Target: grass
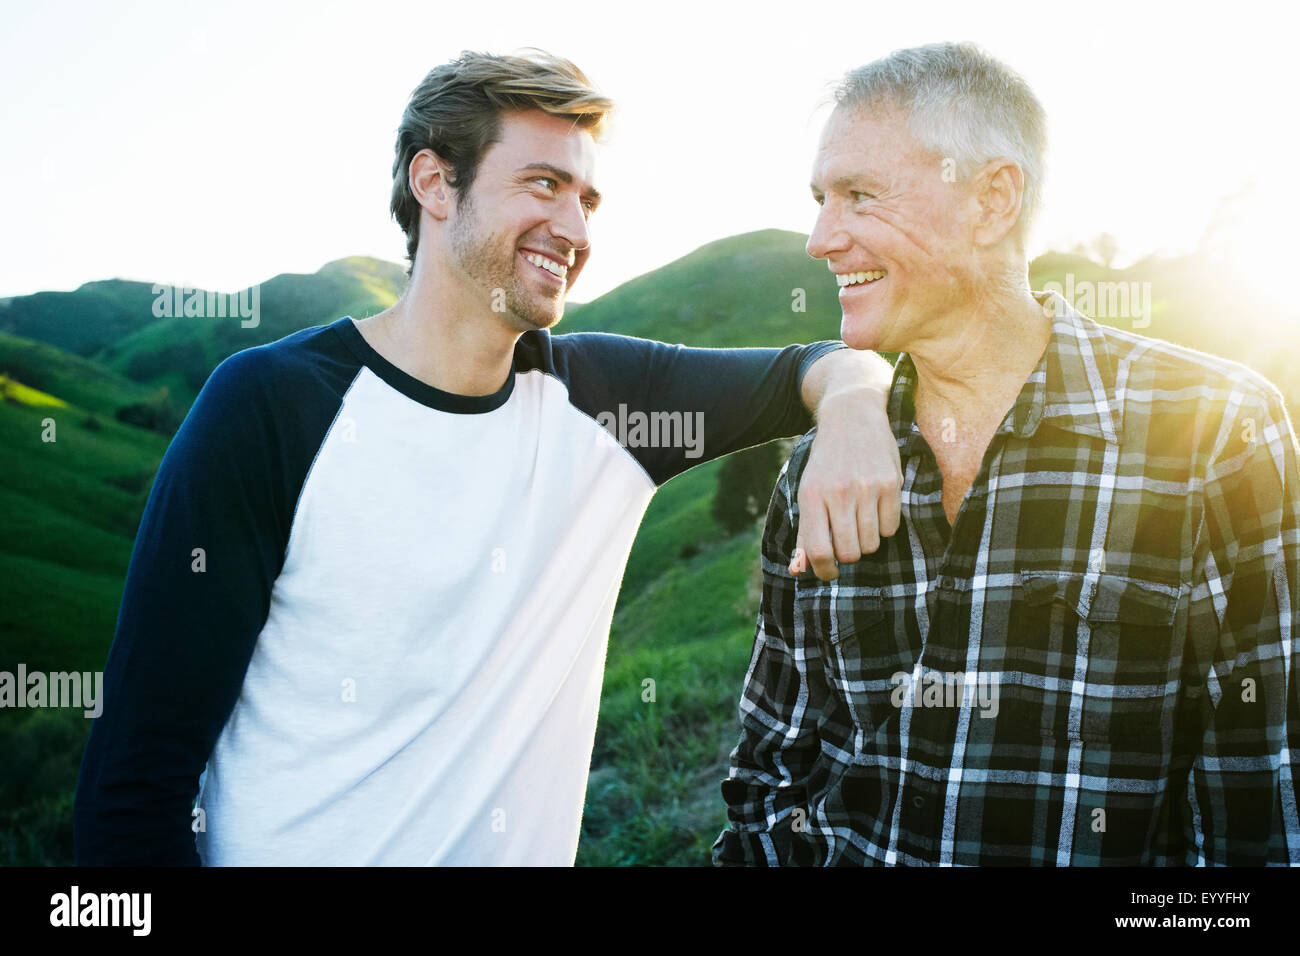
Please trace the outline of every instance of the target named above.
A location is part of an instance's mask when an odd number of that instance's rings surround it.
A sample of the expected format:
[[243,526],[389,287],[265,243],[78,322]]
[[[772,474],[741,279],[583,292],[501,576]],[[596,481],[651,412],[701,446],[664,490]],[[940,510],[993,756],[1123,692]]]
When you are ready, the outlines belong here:
[[[634,591],[625,584],[612,630],[577,865],[709,865],[711,844],[726,822],[719,787],[727,772],[727,757],[738,733],[737,704],[751,650],[758,603],[756,564],[759,530],[757,525],[738,535],[706,541],[693,557],[668,559],[659,574]],[[682,519],[695,510],[697,501],[682,496],[660,501],[662,522],[644,525],[656,532],[643,541],[639,535],[632,556],[641,568],[688,545],[700,546],[698,525]],[[689,474],[669,483],[667,489],[694,476]]]
[[[0,670],[14,672],[19,661],[31,671],[101,671],[112,637],[134,533],[145,496],[166,444],[163,437],[124,425],[111,418],[114,407],[149,395],[149,390],[104,373],[88,373],[93,364],[0,336],[0,354],[27,353],[28,366],[44,376],[47,387],[72,393],[92,407],[35,405],[11,401],[0,402],[0,439],[8,451],[0,475],[0,514],[5,515],[0,542]],[[26,709],[0,712],[0,865],[68,865],[73,859],[71,811],[80,758],[91,725],[79,709]],[[43,441],[47,418],[54,418],[53,441]],[[98,379],[103,388],[88,391],[83,383]]]
[[79,710],[44,709],[11,712],[0,724],[0,765],[6,769],[0,776],[0,866],[51,866],[71,864],[73,857],[72,808],[77,771],[91,724]]
[[24,385],[0,374],[0,400],[37,407],[66,407],[67,403],[62,400],[33,388]]

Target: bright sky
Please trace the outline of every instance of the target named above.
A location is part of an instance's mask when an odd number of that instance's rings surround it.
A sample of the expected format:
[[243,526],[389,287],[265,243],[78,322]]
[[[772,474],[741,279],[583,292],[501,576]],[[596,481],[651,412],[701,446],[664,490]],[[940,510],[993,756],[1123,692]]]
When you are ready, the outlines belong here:
[[1291,226],[1300,220],[1296,181],[1295,60],[1290,31],[1269,9],[1238,2],[1223,10],[1134,2],[1073,4],[1064,12],[1035,3],[779,4],[668,3],[591,5],[529,3],[331,2],[116,3],[5,1],[0,51],[0,296],[59,289],[114,276],[231,291],[285,272],[312,272],[331,259],[363,254],[403,262],[404,238],[387,213],[393,140],[408,95],[430,68],[468,48],[503,53],[534,45],[573,59],[621,108],[613,135],[602,153],[596,182],[607,198],[593,222],[593,255],[572,297],[582,302],[716,238],[770,226],[808,232],[816,209],[806,188],[821,117],[814,109],[842,72],[901,47],[940,40],[974,40],[1024,74],[1048,110],[1051,144],[1047,205],[1035,250],[1064,248],[1108,230],[1120,240],[1120,265],[1151,251],[1193,248],[1216,215],[1220,200],[1254,181],[1253,198],[1218,215],[1236,223],[1235,247],[1265,283],[1290,272]]

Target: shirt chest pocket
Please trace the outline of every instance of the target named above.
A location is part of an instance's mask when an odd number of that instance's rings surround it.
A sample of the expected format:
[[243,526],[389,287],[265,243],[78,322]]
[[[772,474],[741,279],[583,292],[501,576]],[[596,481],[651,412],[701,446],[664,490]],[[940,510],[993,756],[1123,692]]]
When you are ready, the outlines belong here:
[[921,636],[912,633],[902,598],[890,598],[884,588],[817,583],[796,590],[796,612],[805,631],[805,641],[819,653],[831,694],[832,719],[845,720],[869,734],[880,729],[899,709],[895,702],[898,676],[912,673]]
[[1042,699],[1039,730],[1042,736],[1106,745],[1116,749],[1151,751],[1170,740],[1181,660],[1176,634],[1179,589],[1113,574],[1084,574],[1045,572],[1021,572],[1023,591],[1018,624],[1008,634],[1010,656],[1018,657],[1026,683],[1041,684]]

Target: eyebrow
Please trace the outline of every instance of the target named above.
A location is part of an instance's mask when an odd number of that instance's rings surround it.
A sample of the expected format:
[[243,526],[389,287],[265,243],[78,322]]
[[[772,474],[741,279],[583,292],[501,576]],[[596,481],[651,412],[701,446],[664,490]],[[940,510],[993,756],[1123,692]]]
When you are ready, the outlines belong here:
[[[867,175],[854,175],[840,176],[830,182],[829,191],[845,190],[854,186],[862,186],[870,190],[878,191],[883,187]],[[810,183],[810,190],[815,194],[822,192],[816,183]]]
[[[521,174],[528,171],[537,170],[546,172],[558,180],[566,184],[572,184],[574,179],[573,174],[566,170],[545,162],[534,162],[519,168],[516,172]],[[603,199],[602,193],[593,187],[588,187],[585,195],[598,203]]]

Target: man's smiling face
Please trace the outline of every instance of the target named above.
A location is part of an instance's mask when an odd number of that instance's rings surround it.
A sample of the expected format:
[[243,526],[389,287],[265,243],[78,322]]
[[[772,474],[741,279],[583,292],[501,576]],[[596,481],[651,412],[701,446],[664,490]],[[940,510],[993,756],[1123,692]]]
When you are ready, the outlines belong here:
[[964,214],[968,201],[967,189],[943,176],[943,159],[923,147],[912,134],[901,111],[886,107],[869,110],[838,107],[827,122],[815,160],[811,183],[813,198],[821,207],[807,245],[808,254],[826,260],[838,283],[842,317],[841,336],[852,348],[907,352],[919,338],[940,332],[940,321],[964,298],[963,288],[969,279],[973,251]]
[[485,151],[469,191],[460,196],[448,224],[448,238],[458,269],[500,313],[499,299],[503,296],[504,316],[520,332],[554,326],[563,315],[564,300],[589,256],[588,218],[601,200],[593,184],[596,147],[592,136],[572,122],[534,109],[502,115],[498,140]]

